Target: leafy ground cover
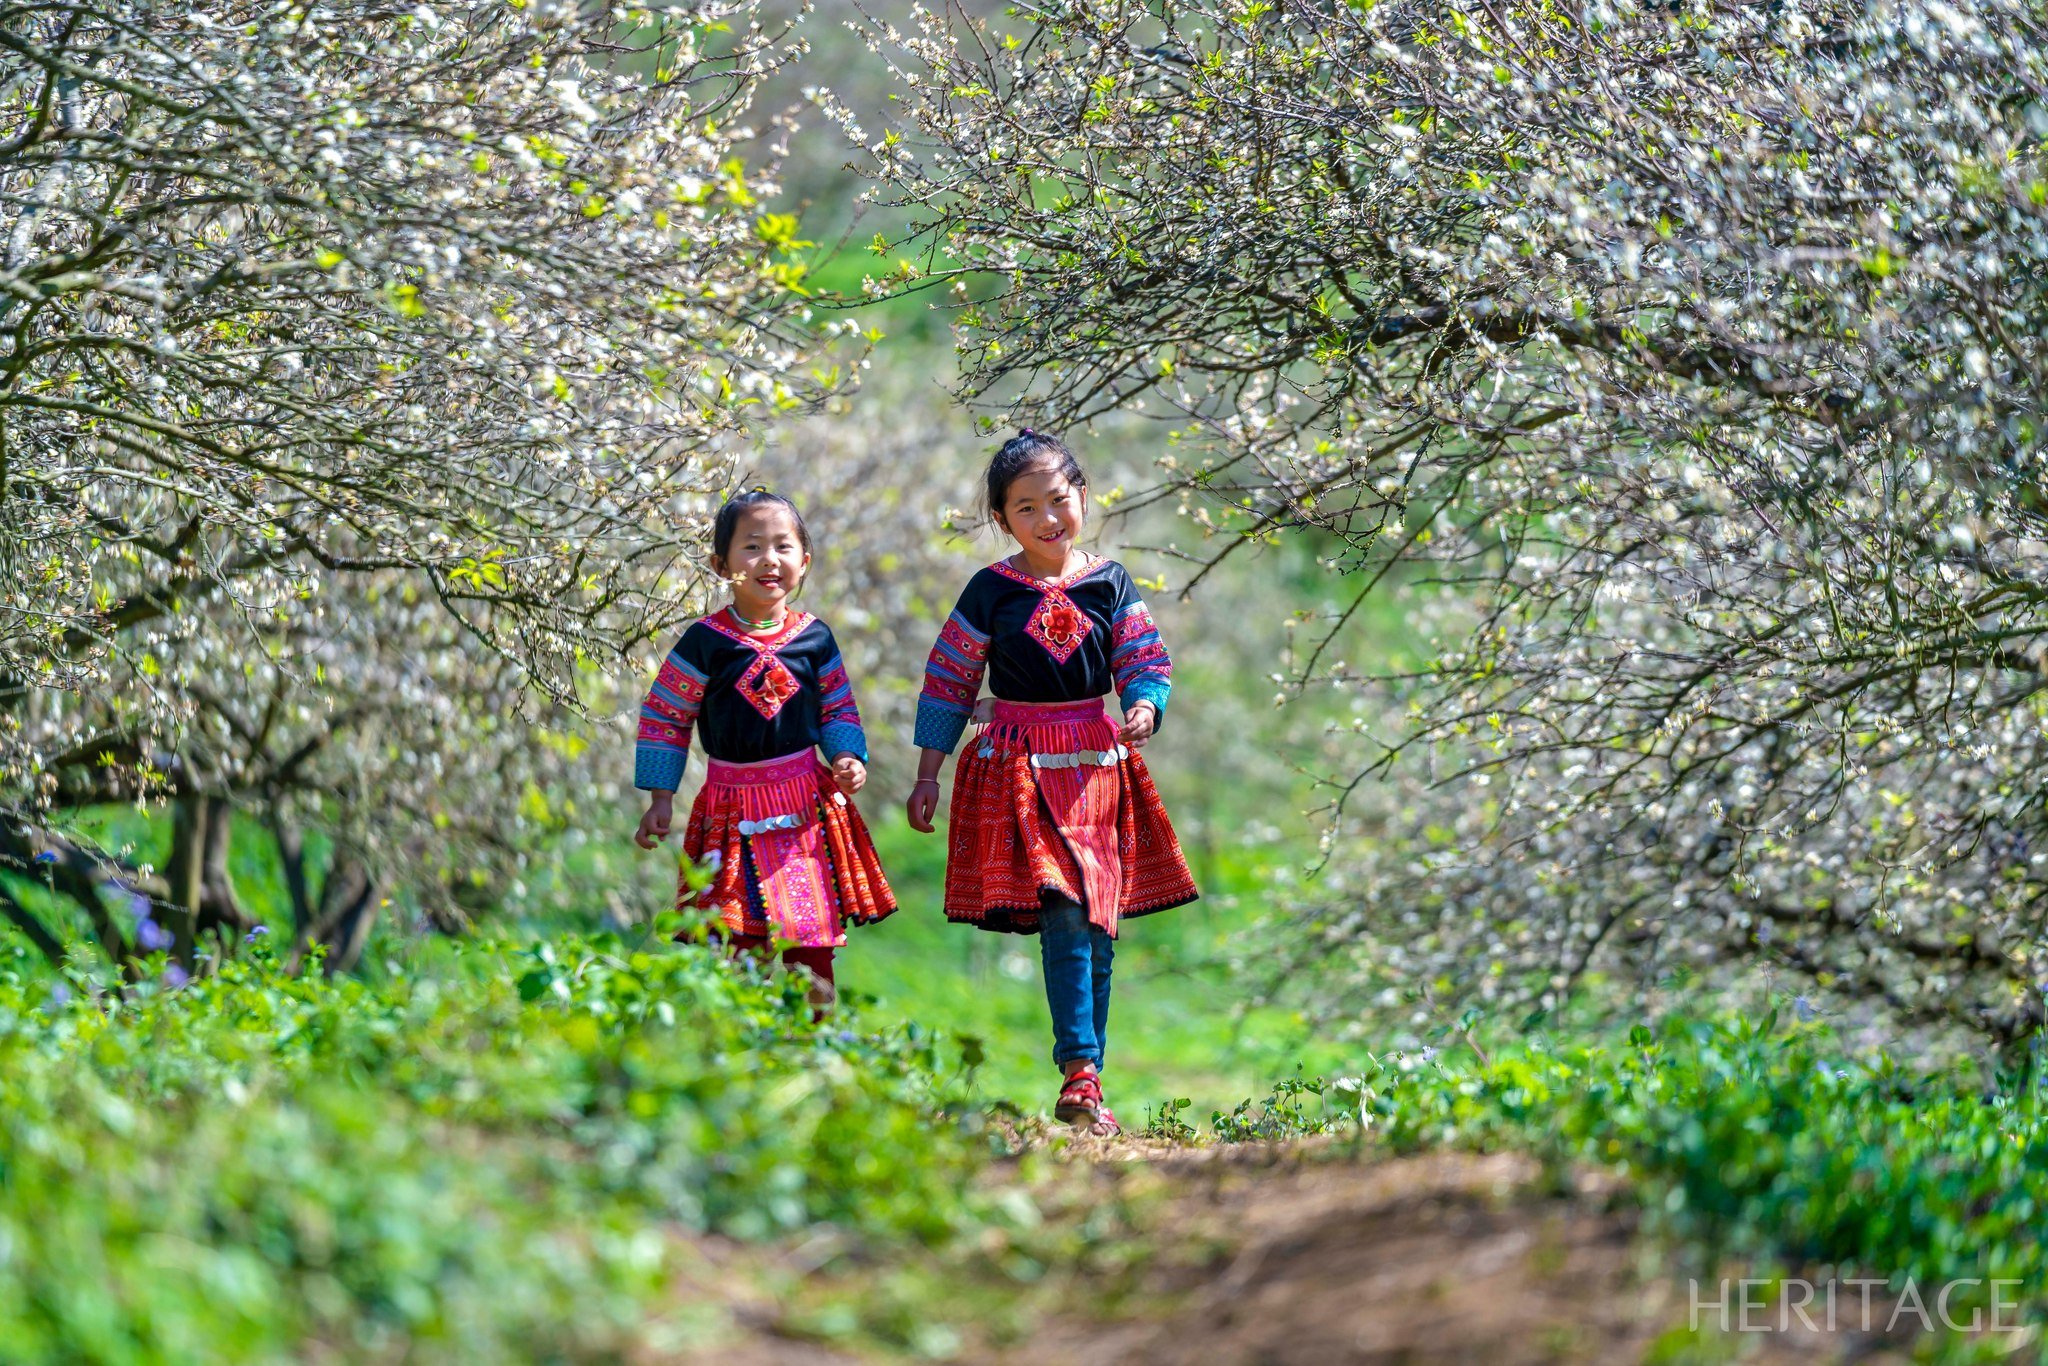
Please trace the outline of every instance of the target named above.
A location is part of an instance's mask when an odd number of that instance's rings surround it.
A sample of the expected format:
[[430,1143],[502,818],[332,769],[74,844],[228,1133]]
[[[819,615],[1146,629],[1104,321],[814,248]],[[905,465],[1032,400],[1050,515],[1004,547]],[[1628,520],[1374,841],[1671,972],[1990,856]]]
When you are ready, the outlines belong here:
[[[656,1358],[748,1340],[875,1356],[971,1357],[1115,1341],[1149,1352],[1178,1340],[1172,1317],[1244,1295],[1327,1331],[1300,1345],[1408,1332],[1389,1319],[1352,1319],[1332,1268],[1454,1286],[1478,1309],[1519,1294],[1569,1356],[1573,1285],[1595,1285],[1622,1341],[1682,1358],[1720,1350],[1669,1328],[1683,1302],[1626,1267],[1638,1248],[1661,1248],[1666,1270],[1736,1267],[1749,1276],[1981,1282],[1950,1297],[1954,1318],[1989,1309],[1992,1278],[2035,1325],[2048,1301],[2040,1226],[2048,1179],[2038,1078],[1965,1066],[1932,1072],[1849,1052],[1823,1022],[1676,1019],[1632,1029],[1554,1022],[1542,1032],[1380,1051],[1318,1044],[1284,1012],[1232,1012],[1230,883],[1198,908],[1134,925],[1120,960],[1118,1066],[1133,1078],[1128,1142],[1069,1145],[1040,1121],[1043,1011],[1028,942],[970,933],[909,911],[848,956],[849,1008],[815,1023],[793,985],[643,932],[402,941],[358,978],[286,975],[268,939],[181,988],[154,978],[116,998],[84,971],[53,978],[24,944],[0,958],[0,1340],[10,1361],[435,1360]],[[2038,1338],[1981,1337],[1879,1347],[1940,1358],[2038,1353]],[[1210,1323],[1201,1338],[1286,1361],[1287,1343],[1251,1334],[1256,1316]],[[1506,1246],[1538,1249],[1505,1281],[1470,1280]],[[897,851],[908,905],[932,894],[914,848]],[[1254,888],[1262,872],[1250,859],[1228,875]]]
[[539,943],[446,945],[389,968],[380,984],[287,977],[265,949],[177,990],[144,986],[120,1001],[16,973],[0,995],[0,1335],[9,1361],[293,1360],[311,1343],[357,1358],[552,1359],[687,1344],[706,1307],[668,1299],[686,1234],[763,1240],[828,1226],[871,1246],[945,1247],[969,1232],[1032,1227],[1036,1214],[1001,1189],[976,1184],[994,1153],[975,1108],[951,1106],[936,1082],[928,1034],[909,1027],[869,1033],[812,1024],[793,984],[732,969],[708,953],[589,937]]

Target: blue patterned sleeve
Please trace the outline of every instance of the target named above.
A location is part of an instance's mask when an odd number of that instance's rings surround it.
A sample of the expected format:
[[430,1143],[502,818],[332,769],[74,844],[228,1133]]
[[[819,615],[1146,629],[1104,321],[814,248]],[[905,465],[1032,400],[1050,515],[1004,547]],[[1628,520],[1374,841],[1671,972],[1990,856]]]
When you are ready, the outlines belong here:
[[827,658],[818,675],[820,694],[820,746],[829,761],[848,753],[865,764],[869,758],[868,746],[850,681],[834,638],[826,627],[829,648]]
[[691,656],[687,633],[664,661],[640,711],[635,758],[635,786],[642,790],[673,792],[679,788],[685,769],[693,728],[703,700],[707,680],[705,672]]
[[1171,690],[1171,660],[1147,607],[1126,573],[1112,626],[1110,666],[1121,706],[1127,713],[1139,702],[1151,703],[1155,710],[1155,728],[1162,727]]
[[969,619],[968,594],[964,592],[930,652],[916,714],[914,743],[919,747],[952,753],[970,720],[986,667],[990,635]]

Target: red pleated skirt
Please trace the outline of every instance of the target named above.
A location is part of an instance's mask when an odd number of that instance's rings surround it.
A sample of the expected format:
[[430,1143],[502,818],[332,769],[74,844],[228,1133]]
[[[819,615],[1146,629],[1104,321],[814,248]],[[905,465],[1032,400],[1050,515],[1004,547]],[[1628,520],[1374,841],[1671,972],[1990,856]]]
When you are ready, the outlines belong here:
[[1115,934],[1121,919],[1164,910],[1196,900],[1197,891],[1171,823],[1140,754],[1121,745],[1100,700],[1042,705],[996,701],[991,722],[969,739],[958,765],[951,803],[945,905],[947,919],[995,931],[1035,933],[1044,897],[1051,892],[1086,906],[1091,922]]
[[892,913],[897,905],[858,807],[841,794],[813,749],[748,765],[709,760],[707,781],[695,800],[683,835],[684,854],[701,865],[709,856],[716,867],[710,887],[693,897],[686,880],[679,880],[678,907],[696,906],[715,911],[725,931],[732,935],[771,936],[808,948],[844,946],[846,926],[873,923]]

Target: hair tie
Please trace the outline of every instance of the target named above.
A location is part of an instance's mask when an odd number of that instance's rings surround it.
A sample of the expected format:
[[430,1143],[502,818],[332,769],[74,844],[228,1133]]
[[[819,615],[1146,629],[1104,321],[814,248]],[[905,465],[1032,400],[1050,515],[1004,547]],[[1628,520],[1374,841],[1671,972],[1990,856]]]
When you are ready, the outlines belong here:
[[1037,437],[1039,434],[1032,428],[1027,426],[1020,428],[1020,435],[1028,437]]

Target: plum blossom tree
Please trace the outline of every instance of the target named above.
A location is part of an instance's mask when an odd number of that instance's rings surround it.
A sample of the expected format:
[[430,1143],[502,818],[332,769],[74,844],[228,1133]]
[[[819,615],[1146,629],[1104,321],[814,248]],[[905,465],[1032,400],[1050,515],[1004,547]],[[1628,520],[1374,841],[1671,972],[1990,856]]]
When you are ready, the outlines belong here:
[[[1071,422],[1143,410],[1172,425],[1162,485],[1206,534],[1202,569],[1281,536],[1321,536],[1341,585],[1290,687],[1392,688],[1395,706],[1368,703],[1336,760],[1333,815],[1370,815],[1368,837],[1332,844],[1342,888],[1314,909],[1316,953],[1357,950],[1360,983],[1430,982],[1452,997],[1558,999],[1593,971],[1651,983],[1673,968],[1766,961],[1861,1009],[2009,1043],[2039,1031],[2048,958],[2048,814],[2037,775],[2048,756],[2048,509],[2042,482],[2048,247],[2048,36],[2039,7],[2009,0],[1782,6],[1698,0],[1553,4],[1041,0],[993,22],[938,8],[909,31],[867,27],[900,76],[901,120],[877,134],[841,117],[868,152],[877,196],[917,216],[903,240],[879,244],[873,291],[939,290],[957,306],[965,394]],[[1374,593],[1404,593],[1437,657],[1401,679],[1338,663],[1344,626]]]
[[[842,327],[809,318],[793,220],[764,210],[775,168],[739,161],[754,87],[802,49],[792,27],[763,28],[745,0],[614,6],[590,1],[138,0],[114,6],[61,1],[0,9],[0,657],[0,875],[43,877],[82,904],[110,953],[134,951],[122,903],[145,907],[188,957],[198,933],[247,929],[224,873],[232,813],[259,813],[285,851],[303,936],[352,943],[401,866],[447,874],[455,835],[481,829],[564,756],[536,741],[535,724],[684,614],[704,504],[759,425],[810,405],[843,382]],[[54,819],[69,804],[160,796],[175,801],[173,850],[162,868],[128,866]],[[317,815],[341,832],[323,888],[303,876],[301,820]]]

